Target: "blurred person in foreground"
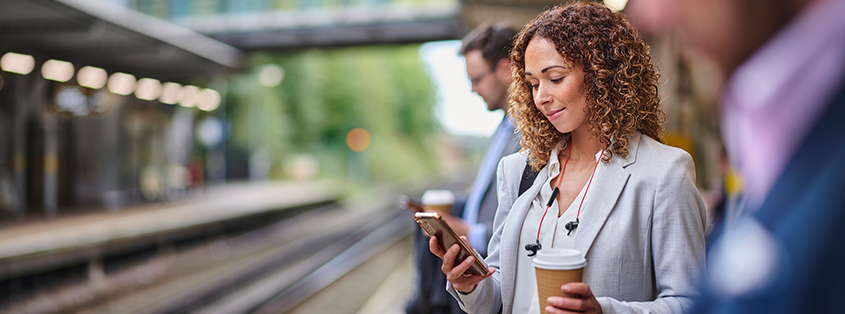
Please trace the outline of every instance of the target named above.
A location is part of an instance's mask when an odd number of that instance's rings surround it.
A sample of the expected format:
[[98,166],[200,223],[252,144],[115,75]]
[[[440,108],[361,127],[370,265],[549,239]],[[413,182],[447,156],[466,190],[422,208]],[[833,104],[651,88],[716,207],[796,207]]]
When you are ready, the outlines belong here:
[[677,31],[686,45],[708,55],[728,77],[721,93],[723,139],[731,162],[744,178],[745,214],[735,222],[725,227],[709,252],[707,283],[694,313],[831,313],[845,311],[845,174],[845,9],[845,0],[633,0],[628,7],[633,19],[646,29]]
[[[519,139],[506,113],[505,116],[492,137],[486,153],[471,190],[465,201],[455,203],[452,216],[445,216],[446,221],[458,234],[467,236],[474,247],[486,248],[493,231],[492,225],[497,206],[495,176],[496,166],[501,158],[517,151]],[[460,53],[465,57],[467,74],[471,80],[472,91],[483,97],[489,111],[502,110],[507,113],[508,107],[507,89],[510,78],[510,67],[508,57],[516,31],[502,24],[496,25],[481,25],[463,38]],[[417,269],[417,292],[406,308],[407,313],[463,313],[456,302],[445,290],[446,279],[440,270],[442,261],[428,251],[428,237],[418,229],[415,237],[418,245],[415,254]],[[482,256],[486,256],[486,250],[479,250]]]
[[[430,242],[431,251],[444,259],[443,271],[450,283],[448,289],[469,313],[539,313],[537,285],[528,245],[539,242],[543,248],[573,248],[582,252],[587,260],[582,282],[566,283],[560,289],[580,298],[548,297],[548,313],[680,313],[688,309],[697,293],[695,287],[702,274],[705,260],[705,208],[696,188],[693,162],[688,152],[659,143],[663,117],[658,91],[658,75],[649,55],[649,47],[624,16],[596,3],[582,2],[544,11],[525,27],[518,36],[511,54],[512,74],[510,112],[521,135],[522,152],[505,157],[498,167],[499,205],[487,260],[493,273],[487,277],[464,274],[472,261],[472,256],[454,266],[457,245],[445,252],[433,238]],[[516,189],[528,170],[538,173],[528,189],[519,196]],[[577,228],[566,227],[571,221],[580,221]]]

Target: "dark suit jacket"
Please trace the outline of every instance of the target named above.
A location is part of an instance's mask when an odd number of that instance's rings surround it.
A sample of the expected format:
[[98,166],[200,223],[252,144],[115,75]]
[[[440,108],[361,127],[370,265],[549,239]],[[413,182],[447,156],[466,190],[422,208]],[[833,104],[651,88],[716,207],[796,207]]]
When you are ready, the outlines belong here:
[[[442,261],[429,251],[428,237],[421,233],[421,228],[417,228],[414,235],[415,245],[415,257],[417,272],[416,292],[406,307],[406,312],[415,314],[430,313],[463,313],[456,301],[446,290],[446,279],[441,270]],[[488,242],[493,232],[493,221],[498,205],[496,178],[495,173],[497,167],[491,167],[492,175],[480,204],[477,222],[487,225],[486,236]],[[518,151],[519,136],[514,135],[505,146],[501,157],[506,156]],[[457,217],[462,217],[465,199],[457,202],[452,214]]]
[[[762,237],[774,240],[774,249],[769,260],[775,262],[772,271],[767,274],[767,279],[750,291],[740,294],[726,294],[717,292],[713,280],[709,281],[694,313],[842,313],[845,309],[845,86],[842,86],[809,135],[799,147],[761,206],[743,219],[751,219],[763,228]],[[726,233],[715,245],[727,244],[734,240]],[[718,271],[709,266],[708,272]]]

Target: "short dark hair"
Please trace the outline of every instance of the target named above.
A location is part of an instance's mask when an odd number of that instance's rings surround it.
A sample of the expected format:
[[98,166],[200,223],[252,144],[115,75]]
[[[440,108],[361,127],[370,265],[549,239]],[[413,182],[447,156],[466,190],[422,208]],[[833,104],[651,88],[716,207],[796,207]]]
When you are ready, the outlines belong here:
[[510,52],[513,47],[513,43],[516,35],[516,31],[503,22],[495,25],[487,24],[483,24],[473,30],[462,39],[462,45],[459,51],[461,55],[465,55],[469,52],[477,49],[481,51],[482,57],[491,64],[495,64],[502,59],[507,59]]

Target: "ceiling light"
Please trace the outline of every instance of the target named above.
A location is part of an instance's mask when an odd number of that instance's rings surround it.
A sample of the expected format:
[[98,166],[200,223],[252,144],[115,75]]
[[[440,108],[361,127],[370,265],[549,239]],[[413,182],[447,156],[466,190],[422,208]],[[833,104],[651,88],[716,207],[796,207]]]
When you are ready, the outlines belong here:
[[111,75],[108,81],[108,89],[113,93],[119,95],[128,95],[133,93],[135,89],[136,78],[133,75],[120,72],[116,72]]
[[182,99],[179,103],[180,106],[187,107],[195,107],[201,100],[202,95],[199,88],[195,86],[189,85],[183,87],[184,93]]
[[180,102],[184,93],[180,84],[171,82],[166,83],[162,84],[162,91],[159,100],[162,103],[174,105]]
[[25,75],[29,74],[34,68],[35,62],[34,58],[30,55],[21,54],[9,52],[0,57],[0,67],[4,71],[18,74]]
[[60,82],[66,82],[70,80],[73,76],[75,70],[73,65],[69,62],[52,59],[46,61],[42,66],[41,71],[42,75],[45,79]]
[[207,111],[212,111],[218,108],[221,102],[221,97],[219,93],[215,90],[211,89],[204,89],[202,92],[202,99],[200,103],[199,103],[197,107],[202,110]]
[[150,78],[143,78],[137,81],[137,86],[135,91],[135,95],[138,99],[145,100],[154,100],[160,96],[162,91],[161,84],[158,80]]
[[80,86],[87,87],[93,89],[98,89],[103,87],[106,83],[107,78],[107,74],[104,69],[90,66],[82,67],[77,74],[77,81]]

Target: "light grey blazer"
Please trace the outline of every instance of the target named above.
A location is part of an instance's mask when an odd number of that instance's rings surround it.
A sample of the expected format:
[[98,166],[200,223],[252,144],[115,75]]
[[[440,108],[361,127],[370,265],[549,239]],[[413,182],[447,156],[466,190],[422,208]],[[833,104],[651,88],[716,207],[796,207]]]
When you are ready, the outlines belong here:
[[[574,240],[575,248],[585,253],[588,264],[584,271],[584,282],[588,284],[600,303],[605,313],[680,313],[690,308],[693,297],[697,296],[696,284],[703,277],[705,268],[705,208],[694,183],[695,175],[692,159],[685,151],[664,145],[639,133],[629,137],[629,153],[626,159],[614,155],[595,177],[589,200],[584,203],[584,211],[591,211],[589,219],[582,219]],[[521,196],[517,197],[519,184],[526,161],[524,154],[516,153],[503,158],[498,167],[498,185],[499,205],[494,222],[494,234],[488,247],[489,256],[486,260],[489,265],[497,269],[493,276],[482,281],[471,294],[473,303],[464,303],[456,290],[447,282],[447,289],[468,313],[511,313],[514,297],[530,298],[530,295],[514,296],[517,254],[528,254],[518,243],[524,220],[532,201],[538,193],[548,175],[547,166],[542,169],[531,187]]]

